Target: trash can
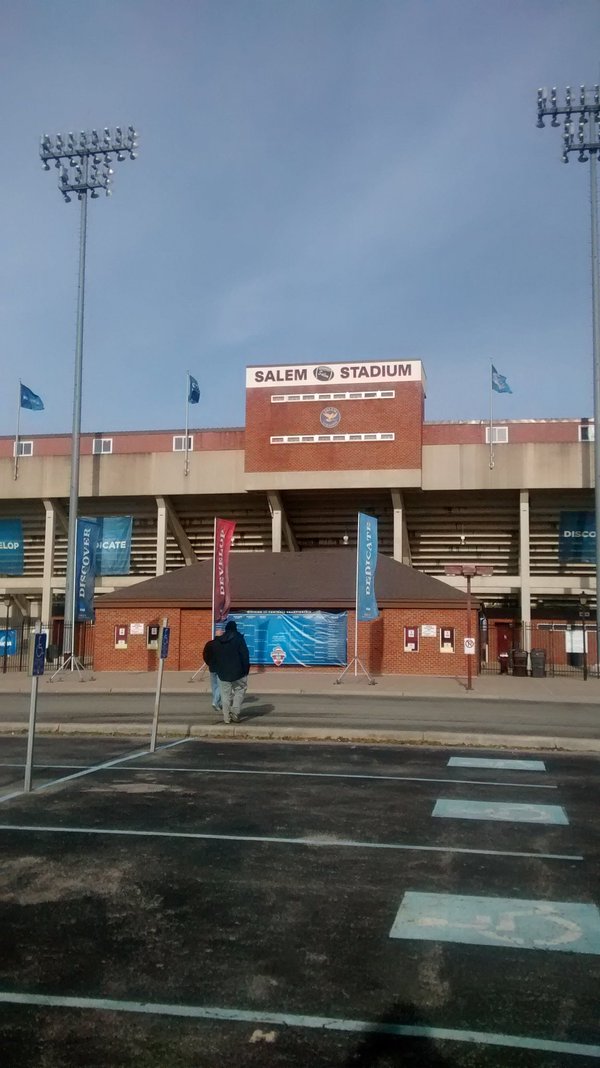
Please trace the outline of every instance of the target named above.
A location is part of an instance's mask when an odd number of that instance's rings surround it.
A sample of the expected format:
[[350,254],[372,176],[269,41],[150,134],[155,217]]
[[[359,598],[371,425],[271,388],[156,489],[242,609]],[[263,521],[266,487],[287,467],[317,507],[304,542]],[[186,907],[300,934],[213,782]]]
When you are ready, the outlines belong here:
[[503,652],[498,655],[499,669],[499,673],[508,675],[509,671],[509,652]]
[[546,651],[543,649],[532,649],[530,654],[531,660],[531,677],[540,678],[546,677]]
[[58,659],[59,649],[57,645],[49,644],[46,650],[46,663],[52,663]]
[[528,673],[528,655],[527,651],[514,649],[512,657],[513,661],[513,676],[520,677],[527,677]]

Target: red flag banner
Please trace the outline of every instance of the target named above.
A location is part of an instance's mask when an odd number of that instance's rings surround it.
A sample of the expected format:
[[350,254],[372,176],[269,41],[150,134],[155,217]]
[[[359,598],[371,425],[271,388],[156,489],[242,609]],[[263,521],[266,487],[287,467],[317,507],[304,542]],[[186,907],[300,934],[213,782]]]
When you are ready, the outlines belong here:
[[213,599],[213,616],[215,624],[225,620],[230,610],[229,555],[236,524],[232,521],[215,518],[214,560]]

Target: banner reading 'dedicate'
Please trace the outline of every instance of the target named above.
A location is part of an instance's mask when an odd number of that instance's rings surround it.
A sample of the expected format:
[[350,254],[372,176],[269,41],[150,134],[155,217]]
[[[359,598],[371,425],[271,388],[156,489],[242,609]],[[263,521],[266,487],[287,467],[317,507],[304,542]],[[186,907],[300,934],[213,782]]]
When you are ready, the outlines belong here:
[[357,571],[357,621],[369,621],[377,618],[379,614],[375,594],[375,575],[377,564],[378,542],[378,522],[376,518],[359,512],[358,523]]
[[103,517],[98,519],[99,531],[96,560],[96,574],[101,575],[128,575],[130,570],[131,543],[132,539],[132,516],[116,516],[114,517]]
[[229,555],[236,524],[235,522],[216,518],[215,523],[214,558],[213,609],[214,624],[221,622],[227,618],[231,601],[229,577]]

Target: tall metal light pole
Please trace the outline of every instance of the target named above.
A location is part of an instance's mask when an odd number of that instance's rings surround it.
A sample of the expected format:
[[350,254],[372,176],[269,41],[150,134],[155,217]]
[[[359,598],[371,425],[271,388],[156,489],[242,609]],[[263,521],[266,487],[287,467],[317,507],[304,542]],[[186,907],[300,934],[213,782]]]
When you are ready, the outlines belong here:
[[76,347],[74,376],[71,465],[63,640],[62,645],[62,668],[81,669],[75,656],[76,588],[76,538],[78,503],[82,383],[87,207],[88,192],[95,200],[101,191],[110,196],[113,170],[111,162],[136,158],[137,134],[132,125],[125,131],[119,126],[112,132],[108,128],[75,134],[69,133],[66,138],[59,134],[53,139],[46,134],[41,138],[40,154],[45,170],[50,170],[51,161],[60,172],[58,187],[66,202],[72,201],[70,194],[75,193],[80,203],[80,231]]
[[596,655],[597,671],[600,677],[600,651],[599,647],[600,631],[600,278],[598,256],[598,212],[597,157],[600,147],[600,85],[595,85],[591,91],[581,85],[575,95],[569,86],[565,88],[564,102],[560,104],[557,98],[557,89],[539,89],[537,94],[538,128],[544,128],[544,117],[551,116],[551,126],[560,127],[559,115],[563,124],[563,162],[568,163],[570,153],[576,152],[579,162],[590,162],[591,240],[593,332],[593,403],[594,425],[594,470],[596,538]]

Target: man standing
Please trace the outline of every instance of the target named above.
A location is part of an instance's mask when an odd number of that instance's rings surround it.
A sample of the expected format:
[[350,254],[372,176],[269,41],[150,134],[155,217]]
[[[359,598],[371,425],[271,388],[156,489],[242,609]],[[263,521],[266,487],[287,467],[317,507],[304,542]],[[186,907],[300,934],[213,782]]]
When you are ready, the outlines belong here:
[[250,664],[248,647],[243,636],[238,630],[235,621],[231,620],[226,623],[225,632],[209,643],[208,659],[204,657],[210,671],[217,674],[220,684],[223,717],[224,723],[238,722],[242,703],[247,687],[247,679]]

